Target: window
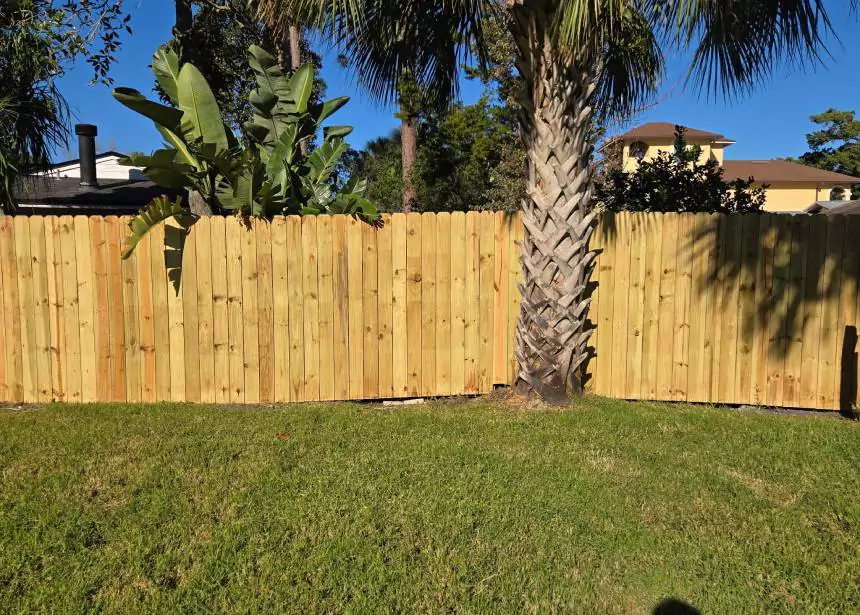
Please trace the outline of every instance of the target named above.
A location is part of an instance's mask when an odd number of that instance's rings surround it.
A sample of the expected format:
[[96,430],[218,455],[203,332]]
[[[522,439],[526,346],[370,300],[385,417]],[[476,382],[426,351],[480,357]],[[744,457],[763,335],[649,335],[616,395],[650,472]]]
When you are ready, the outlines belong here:
[[630,157],[635,159],[638,161],[642,161],[648,149],[648,145],[640,141],[638,141],[631,144],[629,149],[630,153]]

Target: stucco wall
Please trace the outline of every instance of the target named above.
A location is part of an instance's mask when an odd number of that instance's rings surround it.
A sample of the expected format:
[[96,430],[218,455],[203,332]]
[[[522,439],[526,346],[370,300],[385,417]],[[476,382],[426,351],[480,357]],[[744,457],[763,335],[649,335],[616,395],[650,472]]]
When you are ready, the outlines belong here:
[[796,212],[804,210],[816,201],[828,198],[831,188],[829,187],[819,189],[816,184],[809,184],[793,183],[791,184],[771,184],[766,191],[766,202],[764,210],[774,212]]
[[[699,161],[700,163],[704,163],[712,157],[719,161],[722,165],[724,146],[720,145],[713,146],[709,143],[692,143],[691,141],[690,145],[697,145],[703,149]],[[667,140],[659,142],[647,142],[648,148],[643,159],[650,160],[656,157],[659,152],[663,152],[674,153],[674,141]],[[624,172],[632,172],[636,170],[639,162],[637,159],[630,156],[630,144],[625,144],[623,151],[623,168]]]

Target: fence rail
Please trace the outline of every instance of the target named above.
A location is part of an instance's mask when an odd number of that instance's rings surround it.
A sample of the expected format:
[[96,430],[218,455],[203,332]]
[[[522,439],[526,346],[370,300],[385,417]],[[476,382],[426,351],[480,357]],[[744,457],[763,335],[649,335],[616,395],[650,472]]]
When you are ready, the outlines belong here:
[[[0,398],[10,401],[187,401],[244,403],[389,398],[484,393],[513,379],[513,336],[519,305],[518,220],[499,213],[392,214],[378,230],[345,216],[289,217],[267,222],[215,217],[198,221],[186,235],[174,224],[154,230],[127,262],[119,258],[129,219],[114,217],[0,217]],[[589,387],[598,394],[621,398],[755,404],[831,409],[849,406],[857,398],[856,331],[860,269],[860,217],[673,214],[623,214],[603,216],[592,241],[599,250],[591,315],[595,327]]]

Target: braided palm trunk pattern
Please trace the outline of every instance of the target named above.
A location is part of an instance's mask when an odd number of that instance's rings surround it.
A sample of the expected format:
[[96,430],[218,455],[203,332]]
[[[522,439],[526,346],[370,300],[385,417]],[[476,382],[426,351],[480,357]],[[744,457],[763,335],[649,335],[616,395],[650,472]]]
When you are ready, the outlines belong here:
[[554,1],[521,0],[512,4],[513,32],[519,51],[518,67],[526,82],[526,99],[523,103],[521,120],[528,157],[527,195],[523,204],[524,237],[521,246],[521,263],[524,274],[520,289],[522,300],[517,326],[515,354],[518,362],[517,390],[522,393],[536,393],[549,403],[566,403],[570,394],[581,394],[583,387],[584,363],[588,355],[588,342],[591,332],[585,327],[590,300],[587,289],[596,254],[589,250],[589,240],[594,228],[595,212],[591,211],[593,148],[588,139],[592,116],[591,99],[594,88],[594,64],[562,54],[552,43],[546,27]]

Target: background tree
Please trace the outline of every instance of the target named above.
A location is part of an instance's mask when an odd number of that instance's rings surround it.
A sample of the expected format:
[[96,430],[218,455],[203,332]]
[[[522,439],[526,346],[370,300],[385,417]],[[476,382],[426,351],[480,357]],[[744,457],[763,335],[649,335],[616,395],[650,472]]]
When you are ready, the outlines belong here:
[[641,161],[634,172],[625,172],[619,169],[613,169],[596,184],[596,201],[610,211],[690,212],[725,213],[747,213],[761,210],[765,203],[765,188],[754,187],[752,178],[745,180],[723,181],[721,164],[712,159],[701,162],[702,147],[695,145],[688,145],[684,138],[685,128],[676,125],[674,152],[659,152],[655,158]]
[[[252,112],[247,95],[256,87],[255,76],[248,64],[247,51],[252,44],[271,49],[278,48],[277,39],[245,0],[225,0],[222,4],[202,0],[191,3],[192,9],[185,34],[181,34],[178,25],[174,30],[174,37],[164,45],[179,54],[184,41],[186,58],[200,70],[209,84],[225,119],[230,126],[241,132]],[[311,99],[317,102],[325,97],[326,83],[319,75],[322,64],[321,57],[313,51],[306,39],[297,34],[299,46],[298,66],[309,62],[315,66],[314,90]],[[294,70],[291,56],[278,57],[280,68],[288,73]],[[161,97],[165,101],[164,93],[160,91]]]
[[68,124],[68,110],[66,102],[56,87],[56,82],[76,60],[83,58],[92,66],[94,82],[111,83],[109,68],[119,47],[119,31],[128,29],[129,16],[121,13],[119,4],[105,0],[71,1],[56,5],[48,0],[7,0],[0,5],[0,209],[14,211],[14,186],[19,177],[48,168],[53,148],[67,146]]
[[[854,176],[860,176],[860,121],[855,120],[855,111],[843,111],[832,108],[823,113],[811,116],[811,121],[822,127],[806,135],[806,139],[810,150],[799,157],[802,163],[822,169]],[[860,184],[855,184],[852,188],[851,199],[860,199]]]
[[[517,334],[518,390],[537,393],[550,402],[566,402],[568,393],[581,393],[590,332],[586,324],[590,299],[588,285],[596,254],[588,248],[596,214],[592,204],[594,114],[625,114],[654,92],[664,61],[661,42],[670,48],[692,49],[691,80],[703,90],[737,93],[753,88],[778,64],[817,59],[829,21],[821,0],[748,0],[743,2],[586,0],[510,0],[504,3],[509,13],[508,25],[516,47],[516,65],[524,81],[520,118],[521,132],[527,152],[526,192],[521,215],[524,226],[521,260],[525,273]],[[323,0],[259,0],[263,15],[275,15],[285,10],[321,27],[324,34],[346,46],[364,84],[383,97],[396,94],[404,76],[404,64],[419,88],[455,94],[458,59],[474,48],[482,62],[487,59],[482,24],[487,15],[502,8],[498,1],[358,0],[339,4]],[[385,45],[363,46],[366,40],[386,40]],[[412,42],[404,49],[399,42]]]

